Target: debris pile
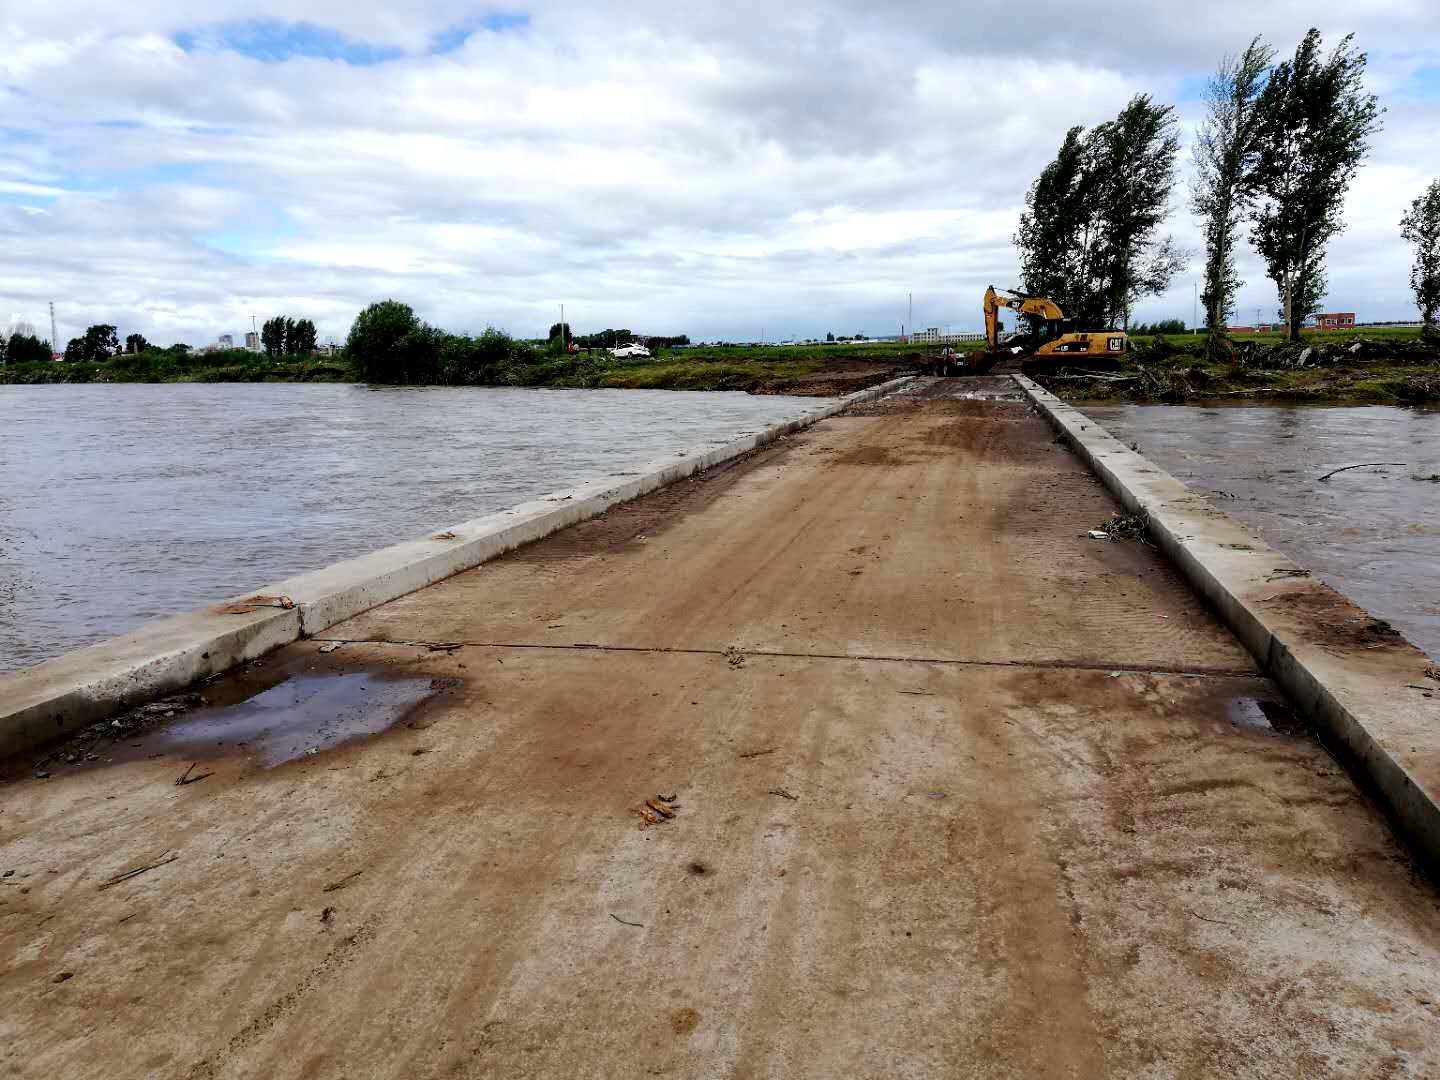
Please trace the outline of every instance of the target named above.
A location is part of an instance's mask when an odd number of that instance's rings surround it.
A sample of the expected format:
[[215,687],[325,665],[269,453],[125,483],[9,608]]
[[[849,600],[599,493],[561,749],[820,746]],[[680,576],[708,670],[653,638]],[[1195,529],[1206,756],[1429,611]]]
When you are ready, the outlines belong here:
[[1123,513],[1117,512],[1103,525],[1088,531],[1089,538],[1099,540],[1128,541],[1133,540],[1148,543],[1147,535],[1149,524],[1148,515],[1143,512]]
[[1245,367],[1266,368],[1313,368],[1368,361],[1440,362],[1440,346],[1418,339],[1379,340],[1360,338],[1353,341],[1309,344],[1302,341],[1282,342],[1245,341],[1236,347],[1236,361]]
[[84,762],[97,760],[96,750],[102,743],[119,741],[137,734],[141,730],[174,717],[191,709],[207,704],[207,699],[199,693],[185,693],[136,707],[121,715],[92,724],[47,753],[35,763],[35,775],[39,778],[48,777],[47,765],[62,763],[78,766]]

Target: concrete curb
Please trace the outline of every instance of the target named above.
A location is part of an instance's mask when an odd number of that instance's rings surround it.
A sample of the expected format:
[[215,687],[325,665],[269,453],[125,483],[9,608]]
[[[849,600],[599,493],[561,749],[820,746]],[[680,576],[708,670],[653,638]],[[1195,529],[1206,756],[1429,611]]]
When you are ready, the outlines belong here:
[[[1127,510],[1147,514],[1152,539],[1221,617],[1260,664],[1372,790],[1411,845],[1433,870],[1440,869],[1440,684],[1424,674],[1431,663],[1425,654],[1334,590],[1308,577],[1303,569],[1136,452],[1125,447],[1098,423],[1023,376],[1014,376],[1024,392]],[[1408,685],[1435,685],[1435,696],[1428,699]]]
[[181,689],[379,605],[486,562],[510,550],[605,512],[610,508],[771,443],[849,408],[894,392],[912,380],[905,376],[838,399],[799,416],[709,450],[682,451],[673,457],[649,463],[628,479],[591,481],[445,530],[425,539],[403,543],[283,581],[209,607],[148,624],[128,634],[16,672],[0,674],[0,758],[18,754],[146,700]]

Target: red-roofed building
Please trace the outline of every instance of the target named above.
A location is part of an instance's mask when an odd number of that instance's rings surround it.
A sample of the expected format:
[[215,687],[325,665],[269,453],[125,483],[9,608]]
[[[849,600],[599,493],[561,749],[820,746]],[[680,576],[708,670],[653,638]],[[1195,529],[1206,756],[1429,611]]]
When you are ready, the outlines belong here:
[[1354,312],[1347,313],[1335,313],[1319,314],[1315,316],[1315,325],[1320,329],[1353,329],[1356,324],[1356,317]]

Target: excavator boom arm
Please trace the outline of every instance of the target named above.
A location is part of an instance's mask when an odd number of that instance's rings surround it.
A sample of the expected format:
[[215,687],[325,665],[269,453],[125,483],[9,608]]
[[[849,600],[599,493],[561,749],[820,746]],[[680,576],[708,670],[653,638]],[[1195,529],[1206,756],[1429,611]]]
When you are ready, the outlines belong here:
[[1006,298],[991,285],[987,288],[984,298],[983,310],[987,345],[992,348],[998,347],[998,311],[1003,306],[1020,314],[1032,315],[1049,321],[1064,319],[1063,311],[1054,301],[1047,298],[1028,296],[1012,292]]

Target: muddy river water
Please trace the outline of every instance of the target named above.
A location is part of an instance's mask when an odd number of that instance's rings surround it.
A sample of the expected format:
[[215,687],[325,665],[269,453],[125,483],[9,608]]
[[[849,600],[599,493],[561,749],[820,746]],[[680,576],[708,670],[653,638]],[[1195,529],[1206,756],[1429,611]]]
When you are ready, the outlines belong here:
[[[1257,530],[1263,538],[1378,617],[1390,621],[1433,658],[1440,658],[1440,411],[1384,407],[1082,406],[1126,443],[1137,442],[1141,452],[1181,480],[1208,494],[1217,506]],[[1332,470],[1359,463],[1397,463],[1342,472],[1321,483],[1319,478]]]
[[442,388],[373,390],[352,385],[132,385],[0,386],[0,671],[20,668],[167,616],[481,515],[587,479],[612,475],[681,450],[717,444],[820,405],[815,399],[723,393]]

